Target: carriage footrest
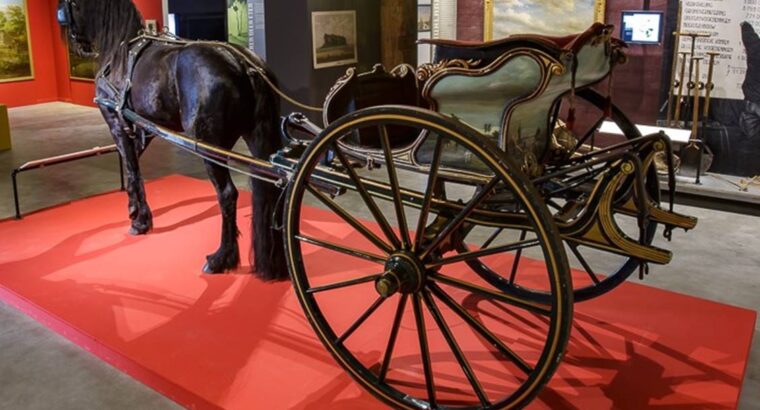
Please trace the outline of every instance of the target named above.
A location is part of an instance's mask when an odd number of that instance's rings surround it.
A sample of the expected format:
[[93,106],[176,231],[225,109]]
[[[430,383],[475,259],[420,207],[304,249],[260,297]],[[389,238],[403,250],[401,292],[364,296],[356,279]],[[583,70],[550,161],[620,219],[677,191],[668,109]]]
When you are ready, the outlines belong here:
[[633,257],[645,262],[664,265],[669,263],[672,259],[672,252],[667,250],[649,245],[644,245],[628,237],[621,231],[617,227],[601,221],[597,221],[586,232],[579,236],[575,235],[569,236],[565,236],[565,239],[578,244],[597,249],[606,251],[625,256]]
[[[652,204],[649,204],[647,211],[649,219],[667,226],[670,227],[681,228],[686,230],[690,230],[695,228],[698,222],[697,218],[666,210]],[[620,208],[620,212],[633,216],[637,216],[639,212],[634,201],[631,198],[624,206]]]

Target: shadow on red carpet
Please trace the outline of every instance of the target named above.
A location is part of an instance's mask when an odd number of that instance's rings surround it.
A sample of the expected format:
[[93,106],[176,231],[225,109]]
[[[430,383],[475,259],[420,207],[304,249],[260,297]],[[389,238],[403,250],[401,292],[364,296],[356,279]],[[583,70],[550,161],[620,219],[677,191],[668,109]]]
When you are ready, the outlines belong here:
[[[0,222],[0,297],[96,355],[181,404],[203,408],[339,409],[382,408],[379,402],[362,390],[343,372],[315,337],[288,282],[265,283],[247,274],[248,265],[231,274],[212,276],[199,273],[205,256],[218,246],[220,219],[212,187],[208,182],[174,176],[147,183],[148,199],[154,209],[155,229],[149,236],[129,237],[125,194],[117,193],[102,195],[29,215],[25,220]],[[755,320],[755,312],[627,282],[609,295],[577,306],[571,342],[562,366],[531,408],[618,409],[735,409],[746,367]],[[466,296],[460,302],[471,311],[479,311],[493,323],[520,330],[521,344],[532,345],[542,337],[533,320],[490,302]],[[328,223],[345,241],[354,238],[351,228],[314,209],[306,215],[317,227]],[[241,250],[249,247],[250,203],[240,199]],[[499,390],[500,374],[476,359],[476,370],[486,375],[483,382],[488,389]],[[392,317],[393,309],[379,310],[377,324]],[[369,362],[382,356],[377,349],[363,352]],[[330,253],[320,250],[323,263],[336,263]],[[360,301],[366,296],[356,291],[347,298]],[[378,330],[380,336],[364,336],[386,338],[387,330]],[[454,387],[463,377],[450,377]],[[402,355],[393,360],[408,360]]]

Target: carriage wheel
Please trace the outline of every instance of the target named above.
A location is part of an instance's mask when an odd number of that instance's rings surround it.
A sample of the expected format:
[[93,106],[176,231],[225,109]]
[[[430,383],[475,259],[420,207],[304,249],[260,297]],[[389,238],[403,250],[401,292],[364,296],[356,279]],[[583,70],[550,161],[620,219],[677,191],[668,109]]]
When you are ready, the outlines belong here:
[[[531,184],[494,145],[469,128],[435,113],[418,109],[389,106],[361,110],[334,122],[305,151],[288,190],[284,234],[294,289],[310,323],[325,346],[344,369],[369,392],[395,408],[519,408],[528,404],[548,381],[561,360],[568,339],[572,316],[572,303],[566,258],[554,223]],[[530,246],[542,250],[543,272],[552,286],[548,303],[536,303],[501,293],[465,266],[467,260],[478,256],[445,251],[451,235],[494,192],[512,192],[526,218],[538,234],[536,240],[511,247]],[[458,203],[437,196],[435,186],[439,174],[446,172],[441,158],[453,145],[481,163],[486,188]],[[435,138],[435,149],[429,167],[421,172],[406,172],[392,162],[390,129]],[[381,141],[385,165],[373,170],[361,169],[341,144],[368,130],[375,130]],[[454,210],[447,225],[435,228],[429,224],[443,209]],[[343,195],[330,196],[329,181],[348,189]],[[334,155],[330,172],[321,166],[329,151]],[[353,216],[354,209],[364,209],[372,223]],[[485,251],[493,254],[508,248],[491,248]]]
[[[574,300],[577,302],[589,300],[605,294],[624,282],[634,272],[639,268],[640,262],[635,258],[619,255],[566,242],[566,250],[574,270],[573,281]],[[536,301],[546,301],[551,296],[546,281],[537,280],[533,277],[524,278],[521,274],[523,259],[526,253],[518,250],[512,253],[513,260],[508,275],[500,274],[491,268],[494,263],[486,259],[468,261],[469,266],[491,284],[506,293]],[[586,141],[599,140],[596,135],[602,121],[606,119],[605,111],[607,99],[591,88],[579,91],[576,105],[579,110],[584,110],[593,121],[580,136],[588,134],[592,136]],[[491,229],[472,230],[458,245],[460,252],[469,252],[474,244],[484,243],[488,246],[515,239],[528,240],[533,236],[527,230]],[[624,135],[619,141],[641,137],[639,130],[618,107],[613,105],[608,119],[613,122],[622,130]],[[650,198],[659,205],[660,201],[660,192],[656,170],[653,165],[647,172],[646,187]],[[615,219],[628,230],[629,237],[638,238],[638,228],[633,217],[621,214],[615,214]],[[651,244],[654,238],[658,223],[649,221],[644,243]],[[548,198],[547,204],[552,212],[559,212],[560,206],[554,198]],[[621,196],[632,185],[628,183],[619,188]]]

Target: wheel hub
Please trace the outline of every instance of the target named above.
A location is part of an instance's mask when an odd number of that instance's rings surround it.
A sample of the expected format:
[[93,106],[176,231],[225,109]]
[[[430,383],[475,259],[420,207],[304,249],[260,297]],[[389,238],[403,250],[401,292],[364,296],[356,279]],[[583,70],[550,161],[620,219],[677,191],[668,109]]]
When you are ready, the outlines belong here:
[[385,265],[385,273],[375,281],[375,287],[378,293],[384,298],[388,298],[399,292],[406,294],[414,293],[419,291],[424,283],[425,275],[425,268],[416,256],[407,252],[400,252],[390,256]]

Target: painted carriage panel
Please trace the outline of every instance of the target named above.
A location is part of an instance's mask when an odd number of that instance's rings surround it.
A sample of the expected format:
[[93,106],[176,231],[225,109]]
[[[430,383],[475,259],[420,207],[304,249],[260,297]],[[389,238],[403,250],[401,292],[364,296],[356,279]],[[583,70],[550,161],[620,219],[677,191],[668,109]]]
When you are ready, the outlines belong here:
[[575,84],[576,89],[599,82],[609,74],[612,68],[612,55],[609,41],[589,41],[574,55],[570,52],[564,53],[562,63],[535,49],[525,48],[514,49],[486,67],[475,69],[456,68],[440,72],[430,80],[426,94],[437,110],[463,122],[489,137],[503,149],[527,172],[533,176],[540,175],[551,136],[551,116],[555,100],[570,92]]
[[[499,143],[504,115],[515,102],[522,100],[539,90],[543,82],[544,68],[536,58],[527,54],[522,54],[496,62],[486,70],[465,72],[447,75],[436,82],[430,92],[430,97],[435,103],[437,111],[450,115],[491,138],[495,142]],[[462,166],[467,169],[473,168],[472,164],[462,163],[466,158],[457,154],[455,147],[447,147],[444,162],[450,166]]]
[[[553,125],[550,121],[554,101],[573,89],[573,71],[568,63],[568,68],[558,75],[551,75],[545,90],[535,97],[523,102],[516,104],[506,118],[504,126],[507,130],[504,146],[509,154],[529,171],[536,168],[532,174],[537,175],[542,171],[537,168],[543,161],[547,150]],[[603,41],[596,44],[589,44],[582,48],[577,55],[578,68],[575,74],[575,87],[580,88],[593,84],[605,78],[612,71],[608,44]]]

